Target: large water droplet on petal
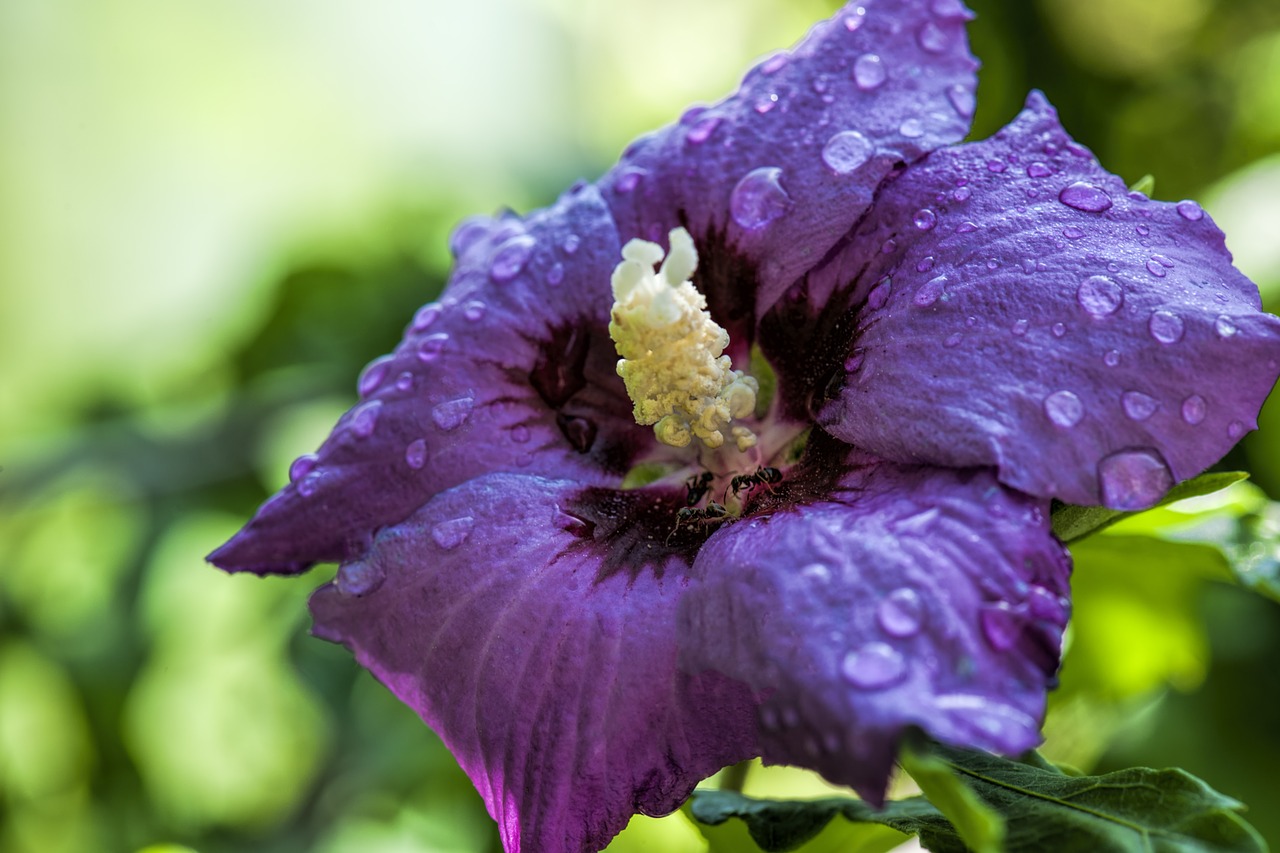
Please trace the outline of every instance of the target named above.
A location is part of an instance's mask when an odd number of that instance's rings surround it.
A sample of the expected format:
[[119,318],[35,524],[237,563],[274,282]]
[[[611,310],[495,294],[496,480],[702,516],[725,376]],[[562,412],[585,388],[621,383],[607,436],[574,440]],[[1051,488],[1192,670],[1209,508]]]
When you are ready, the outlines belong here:
[[417,470],[422,468],[425,464],[427,452],[426,443],[424,439],[416,439],[407,446],[405,452],[405,460],[407,465],[412,469]]
[[740,180],[731,193],[730,202],[730,213],[735,222],[743,228],[751,230],[761,228],[786,213],[792,202],[780,182],[782,170],[776,167],[762,167],[751,171]]
[[937,218],[935,213],[931,210],[923,207],[914,214],[913,221],[916,228],[923,231],[927,231],[932,229],[936,226]]
[[891,294],[892,284],[892,279],[888,275],[878,282],[868,295],[866,302],[868,308],[872,310],[878,310],[886,304]]
[[512,238],[502,244],[495,253],[490,265],[490,276],[493,281],[500,283],[508,282],[516,277],[521,272],[528,261],[537,242],[531,235],[521,235]]
[[464,396],[437,404],[432,410],[432,419],[439,428],[446,431],[452,430],[463,424],[470,414],[474,406],[474,399],[470,396]]
[[416,312],[410,328],[415,332],[419,332],[424,331],[428,328],[436,321],[443,311],[442,307],[437,303],[433,302],[423,306]]
[[1122,407],[1129,418],[1136,421],[1145,420],[1153,415],[1159,406],[1158,400],[1144,393],[1136,391],[1127,391],[1122,396]]
[[1194,222],[1202,219],[1203,215],[1203,210],[1195,201],[1189,200],[1184,200],[1177,204],[1176,209],[1180,216],[1186,220]]
[[845,678],[856,687],[871,690],[886,688],[902,680],[907,672],[906,662],[902,655],[889,645],[878,642],[871,642],[854,651],[850,652],[843,659],[841,670]]
[[1099,463],[1098,474],[1103,504],[1109,508],[1123,510],[1139,510],[1151,507],[1174,485],[1173,477],[1167,465],[1158,452],[1152,449],[1119,451],[1108,456]]
[[692,145],[701,145],[709,139],[720,124],[722,119],[716,116],[700,118],[687,132],[685,137],[687,142]]
[[376,400],[361,405],[355,409],[350,422],[350,428],[352,433],[359,438],[368,438],[375,430],[382,402]]
[[933,305],[942,295],[948,280],[945,275],[939,275],[922,284],[913,297],[913,303],[920,307],[927,307]]
[[375,392],[387,377],[392,359],[391,355],[386,355],[374,360],[368,364],[362,373],[358,381],[358,392],[361,397],[367,397]]
[[1077,301],[1085,312],[1095,317],[1103,317],[1112,314],[1120,308],[1123,303],[1124,293],[1121,285],[1107,276],[1095,275],[1083,280],[1077,291]]
[[874,54],[863,54],[854,62],[853,75],[856,86],[865,91],[872,90],[882,85],[887,78],[887,73],[881,58]]
[[979,615],[980,624],[983,635],[995,651],[1007,651],[1015,645],[1022,633],[1023,625],[1023,618],[1013,611],[1007,603],[1001,602],[993,605],[984,606]]
[[1216,334],[1221,338],[1226,339],[1234,336],[1238,333],[1238,328],[1230,317],[1225,315],[1221,315],[1216,318],[1214,326]]
[[1153,338],[1163,344],[1173,344],[1181,340],[1185,332],[1184,321],[1175,313],[1165,310],[1159,310],[1152,313],[1149,322],[1149,332]]
[[920,119],[912,117],[905,120],[899,125],[899,132],[904,138],[914,139],[923,136],[925,131],[923,123]]
[[431,534],[433,541],[442,549],[448,551],[456,549],[468,539],[474,524],[474,518],[469,515],[437,523],[432,529]]
[[1075,427],[1084,417],[1084,406],[1078,396],[1069,391],[1063,390],[1054,393],[1045,398],[1043,405],[1045,413],[1049,420],[1059,427],[1068,428]]
[[892,637],[905,638],[913,636],[919,632],[922,626],[923,612],[923,604],[919,595],[915,590],[904,587],[894,591],[880,601],[877,610],[877,619],[883,631]]
[[466,320],[470,322],[477,322],[483,319],[487,309],[485,303],[479,300],[469,300],[463,307],[463,314]]
[[1053,171],[1051,167],[1044,163],[1039,161],[1035,161],[1028,165],[1026,169],[1026,174],[1032,178],[1044,178],[1052,175]]
[[449,338],[448,333],[435,333],[425,337],[418,343],[417,356],[420,361],[427,363],[434,361],[441,355]]
[[1182,402],[1181,409],[1181,415],[1184,421],[1190,425],[1198,425],[1205,419],[1207,412],[1207,402],[1204,397],[1197,395],[1190,395]]
[[932,21],[927,21],[917,30],[917,42],[924,51],[935,54],[942,52],[947,47],[948,39],[946,33]]
[[291,483],[295,483],[307,476],[315,467],[318,461],[318,457],[314,454],[306,454],[296,458],[291,464],[289,469],[288,476]]
[[948,88],[946,93],[949,101],[957,114],[965,120],[973,117],[976,107],[976,98],[973,89],[962,84],[957,84]]
[[1101,189],[1085,182],[1075,182],[1064,188],[1059,194],[1059,199],[1063,204],[1078,210],[1089,212],[1102,212],[1112,207],[1113,202],[1107,193]]
[[846,175],[852,173],[869,160],[875,149],[873,144],[863,135],[856,131],[850,130],[834,134],[827,142],[822,152],[822,160],[835,174]]
[[340,592],[345,595],[359,597],[375,591],[381,586],[385,579],[385,573],[380,564],[363,561],[355,561],[341,565],[335,577],[335,584]]

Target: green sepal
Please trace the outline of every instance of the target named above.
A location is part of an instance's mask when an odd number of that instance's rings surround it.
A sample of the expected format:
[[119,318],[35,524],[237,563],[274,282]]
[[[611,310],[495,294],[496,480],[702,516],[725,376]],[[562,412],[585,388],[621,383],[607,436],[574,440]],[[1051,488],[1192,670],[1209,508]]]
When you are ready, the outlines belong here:
[[[1116,510],[1103,507],[1087,507],[1055,503],[1051,515],[1053,532],[1062,542],[1069,544],[1098,532],[1113,524],[1148,510],[1134,511]],[[1212,472],[1187,480],[1173,487],[1152,509],[1170,504],[1179,500],[1206,495],[1218,491],[1245,479],[1249,476],[1246,472]]]

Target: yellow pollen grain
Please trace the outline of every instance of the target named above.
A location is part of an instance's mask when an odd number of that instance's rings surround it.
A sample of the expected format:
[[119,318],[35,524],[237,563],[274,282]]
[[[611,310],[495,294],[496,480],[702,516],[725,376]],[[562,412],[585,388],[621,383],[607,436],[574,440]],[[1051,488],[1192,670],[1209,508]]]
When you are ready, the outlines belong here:
[[670,252],[666,257],[658,244],[633,238],[622,249],[623,258],[612,274],[613,305],[609,330],[620,358],[616,368],[634,405],[633,412],[637,424],[652,425],[658,441],[677,448],[687,446],[696,438],[711,450],[723,446],[727,432],[741,452],[755,445],[757,438],[749,428],[729,424],[754,412],[758,383],[754,378],[732,368],[731,358],[723,353],[729,342],[729,334],[710,317],[704,296],[689,281],[699,262],[692,239],[683,227],[669,232]]

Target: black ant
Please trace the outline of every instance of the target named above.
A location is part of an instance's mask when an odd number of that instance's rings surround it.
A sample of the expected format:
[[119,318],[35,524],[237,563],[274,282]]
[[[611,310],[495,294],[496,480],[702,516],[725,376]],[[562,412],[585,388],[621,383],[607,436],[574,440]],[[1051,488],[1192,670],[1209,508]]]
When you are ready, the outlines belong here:
[[680,508],[676,513],[676,523],[667,538],[667,544],[670,544],[670,540],[680,529],[682,525],[691,526],[695,524],[720,524],[728,519],[728,510],[722,505],[713,501],[705,508],[699,508],[691,506]]
[[766,466],[761,466],[754,473],[738,475],[731,479],[729,489],[734,497],[738,497],[740,491],[749,490],[758,485],[772,485],[782,481],[782,474],[777,468]]
[[710,489],[711,484],[714,477],[710,471],[704,471],[700,474],[692,476],[687,479],[685,484],[687,488],[686,507],[693,507],[700,502]]

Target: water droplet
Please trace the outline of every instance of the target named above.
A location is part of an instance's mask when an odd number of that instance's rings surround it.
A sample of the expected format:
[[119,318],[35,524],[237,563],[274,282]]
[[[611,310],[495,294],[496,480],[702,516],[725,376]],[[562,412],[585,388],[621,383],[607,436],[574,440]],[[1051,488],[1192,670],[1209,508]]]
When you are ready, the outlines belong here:
[[[977,225],[970,221],[963,221],[956,229],[956,233],[971,233],[977,231]],[[969,189],[966,187],[961,189]],[[957,189],[957,193],[961,192]]]
[[841,668],[844,677],[852,684],[857,687],[870,690],[884,689],[902,680],[907,673],[906,661],[900,653],[885,643],[873,642],[865,645],[856,651],[850,652],[844,657]]
[[528,428],[521,423],[511,428],[510,433],[511,437],[514,442],[522,444],[528,442],[530,438],[530,432]]
[[775,73],[786,65],[789,60],[789,55],[785,52],[778,52],[764,60],[759,66],[761,73],[767,76]]
[[1135,232],[1140,236],[1144,237],[1149,236],[1150,232],[1149,226],[1142,223],[1140,223],[1135,226]]
[[1109,367],[1116,367],[1120,362],[1121,356],[1118,350],[1113,349],[1104,354],[1103,360],[1105,365]]
[[1002,173],[1006,171],[1008,167],[1006,163],[997,159],[987,160],[986,167],[987,171],[993,173]]
[[474,217],[462,221],[451,233],[449,239],[450,251],[455,258],[459,257],[489,232],[492,221],[486,217]]
[[1085,182],[1075,182],[1064,188],[1059,194],[1059,200],[1065,205],[1075,209],[1087,212],[1101,212],[1111,208],[1113,203],[1108,194],[1101,189]]
[[953,199],[958,202],[963,202],[968,200],[972,194],[972,189],[967,186],[961,186],[955,190],[952,194]]
[[825,583],[831,580],[832,574],[830,569],[825,565],[821,563],[812,563],[803,567],[801,571],[802,577],[810,581],[821,583]]
[[860,90],[869,91],[882,85],[887,77],[887,72],[879,56],[870,53],[861,55],[854,63],[853,70],[853,79]]
[[580,453],[587,453],[594,444],[598,429],[595,423],[587,418],[572,416],[567,417],[562,414],[557,416],[557,423],[566,439],[575,450]]
[[395,382],[396,389],[402,392],[407,392],[413,389],[414,381],[414,377],[412,373],[408,371],[404,371],[400,373]]
[[1074,226],[1067,226],[1062,229],[1062,235],[1068,239],[1074,240],[1082,238],[1084,235],[1084,231],[1078,227]]
[[463,307],[463,314],[466,319],[471,322],[478,322],[483,318],[486,312],[486,305],[482,301],[476,300],[470,300]]
[[1245,431],[1244,424],[1240,421],[1236,420],[1231,422],[1228,427],[1228,437],[1234,441],[1240,439],[1243,435]]
[[1184,421],[1190,425],[1198,425],[1205,419],[1207,412],[1207,402],[1201,395],[1191,395],[1182,402],[1181,409],[1181,415]]
[[474,522],[474,518],[470,516],[464,516],[435,524],[431,532],[432,538],[441,549],[448,551],[454,550],[465,542],[470,535]]
[[1064,336],[1066,332],[1066,327],[1064,323],[1059,322],[1053,324],[1051,327],[1051,332],[1054,337],[1060,338]]
[[946,275],[939,275],[920,286],[913,298],[913,303],[920,307],[927,307],[933,305],[942,295],[948,281]]
[[556,286],[562,283],[565,273],[564,265],[556,261],[548,270],[546,274],[546,280],[549,285]]
[[1084,280],[1079,286],[1077,292],[1077,301],[1084,311],[1094,317],[1105,317],[1114,313],[1123,305],[1124,293],[1121,285],[1107,276],[1095,275]]
[[880,280],[868,295],[866,303],[868,308],[873,310],[877,310],[881,308],[886,304],[891,293],[892,283],[891,277],[886,276]]
[[1122,406],[1127,416],[1131,419],[1137,421],[1145,420],[1155,413],[1159,406],[1159,402],[1154,398],[1144,393],[1136,391],[1127,391],[1122,396]]
[[370,396],[381,386],[389,371],[392,356],[385,355],[369,363],[362,373],[358,381],[358,394],[363,398]]
[[1029,321],[1026,319],[1020,319],[1015,322],[1012,328],[1012,333],[1016,336],[1020,337],[1025,335],[1029,328]]
[[919,632],[922,626],[923,604],[916,590],[904,587],[894,591],[880,601],[877,610],[878,621],[883,631],[892,637],[901,638],[911,637]]
[[291,464],[289,469],[288,476],[291,483],[295,483],[307,476],[315,467],[318,461],[318,457],[314,454],[306,454],[296,458]]
[[1053,172],[1052,168],[1040,161],[1035,161],[1028,165],[1026,169],[1026,174],[1032,178],[1042,178],[1051,176]]
[[866,19],[866,9],[863,7],[856,7],[851,15],[845,17],[843,22],[846,28],[849,32],[853,32],[857,30],[862,26]]
[[1180,201],[1176,206],[1176,210],[1183,219],[1194,222],[1202,219],[1204,213],[1202,208],[1195,201],[1189,200]]
[[915,268],[917,272],[924,273],[931,271],[933,269],[935,262],[934,256],[926,256],[917,263]]
[[913,117],[907,119],[902,122],[899,128],[899,133],[904,137],[913,139],[921,137],[925,133],[923,123],[918,119]]
[[947,88],[947,97],[953,108],[960,117],[968,119],[973,116],[976,106],[976,98],[973,90],[969,87],[962,84],[957,84]]
[[1237,334],[1238,328],[1234,323],[1231,318],[1225,315],[1221,315],[1216,318],[1214,325],[1215,331],[1219,337],[1224,339],[1232,337]]
[[713,134],[723,120],[717,116],[711,116],[700,119],[686,133],[686,141],[692,145],[700,145],[706,142]]
[[530,257],[536,244],[536,240],[532,237],[527,235],[521,235],[512,238],[501,245],[495,253],[491,261],[489,274],[492,280],[498,283],[505,283],[515,278],[523,269]]
[[754,106],[755,111],[760,114],[765,114],[772,110],[778,103],[779,97],[776,93],[769,93],[760,97],[756,102]]
[[1156,450],[1123,450],[1109,455],[1099,463],[1098,474],[1103,504],[1109,508],[1123,510],[1141,510],[1153,506],[1175,483],[1166,463]]
[[1064,390],[1055,392],[1046,397],[1043,404],[1044,411],[1049,420],[1059,427],[1068,428],[1075,427],[1084,417],[1084,405],[1074,393]]
[[944,346],[948,348],[954,348],[962,342],[963,336],[959,333],[953,333],[944,340]]
[[645,170],[637,168],[627,168],[621,174],[615,183],[616,191],[622,194],[627,194],[633,191],[646,173]]
[[417,350],[417,356],[420,361],[428,363],[439,357],[449,339],[449,335],[445,333],[437,333],[426,336],[419,344]]
[[751,171],[738,182],[731,194],[730,201],[730,212],[736,224],[746,229],[758,229],[786,213],[791,205],[791,199],[782,187],[779,180],[783,170],[776,167],[762,167]]
[[822,161],[836,174],[844,175],[851,174],[869,160],[875,150],[873,145],[867,138],[857,131],[850,130],[834,134],[827,142],[822,152]]
[[1007,603],[1001,602],[996,604],[984,606],[980,613],[979,619],[982,632],[989,644],[997,651],[1007,651],[1016,644],[1022,632],[1023,625],[1021,616],[1013,611]]
[[423,306],[416,311],[411,327],[412,331],[417,332],[421,332],[427,329],[436,321],[443,311],[442,307],[438,304],[433,302]]
[[1059,626],[1065,626],[1068,620],[1069,612],[1069,601],[1063,597],[1055,594],[1042,586],[1032,585],[1028,591],[1027,602],[1030,613],[1034,618],[1047,621]]
[[376,400],[365,403],[353,410],[350,426],[352,433],[359,438],[368,438],[375,430],[382,402]]
[[317,470],[309,473],[300,480],[296,485],[297,493],[303,497],[309,497],[314,494],[320,483],[323,476],[323,471]]
[[1163,344],[1172,344],[1181,340],[1185,332],[1184,322],[1177,314],[1166,310],[1157,310],[1151,316],[1149,322],[1149,331],[1152,337]]
[[917,42],[924,51],[935,54],[942,52],[947,46],[948,39],[944,31],[932,21],[927,21],[917,30]]
[[565,253],[571,255],[577,251],[581,243],[581,238],[577,235],[571,233],[565,237],[562,243],[562,247]]
[[422,439],[416,439],[407,446],[405,452],[405,460],[407,465],[411,468],[416,470],[422,468],[426,460],[426,442]]
[[1153,258],[1146,262],[1146,268],[1151,275],[1158,278],[1164,278],[1167,274],[1166,269]]
[[432,418],[435,424],[441,429],[447,431],[455,429],[466,421],[474,407],[474,398],[470,396],[464,396],[437,404],[432,411]]
[[811,87],[815,93],[822,94],[828,91],[830,84],[830,80],[828,76],[824,74],[820,74],[811,79]]
[[380,564],[363,561],[354,561],[340,566],[335,578],[335,583],[339,591],[345,595],[359,597],[375,591],[381,586],[385,579],[385,573]]
[[991,258],[986,262],[986,266],[988,270],[996,270],[999,266],[999,262],[996,258]]
[[935,227],[937,220],[936,214],[930,209],[925,208],[919,210],[914,214],[913,221],[917,229],[924,231],[932,230]]

